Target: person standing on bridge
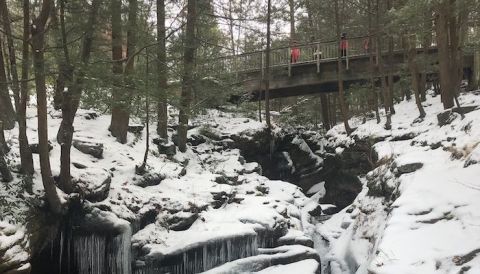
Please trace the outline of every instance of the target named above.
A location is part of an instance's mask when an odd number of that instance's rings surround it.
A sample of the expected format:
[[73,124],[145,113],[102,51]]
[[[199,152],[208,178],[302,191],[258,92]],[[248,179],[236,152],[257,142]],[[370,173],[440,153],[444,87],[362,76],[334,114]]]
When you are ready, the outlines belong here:
[[296,41],[293,41],[291,49],[291,63],[297,63],[299,59],[300,55],[300,50]]
[[346,35],[346,33],[342,33],[341,35],[340,46],[339,44],[340,49],[340,53],[341,57],[346,57],[347,55],[348,45],[348,41]]

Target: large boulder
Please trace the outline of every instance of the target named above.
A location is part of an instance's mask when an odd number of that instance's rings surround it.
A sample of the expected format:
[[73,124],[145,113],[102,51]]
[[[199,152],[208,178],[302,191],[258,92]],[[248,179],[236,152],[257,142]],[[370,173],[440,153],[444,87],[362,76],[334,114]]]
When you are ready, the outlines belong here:
[[455,120],[460,118],[461,116],[459,113],[455,112],[451,109],[447,109],[449,110],[446,110],[437,114],[438,125],[441,127],[445,125],[447,125],[451,123]]
[[103,155],[104,147],[102,143],[98,143],[81,140],[75,139],[72,142],[73,147],[74,147],[83,153],[88,154],[98,159],[102,159]]
[[80,194],[81,197],[91,202],[98,202],[104,200],[108,197],[110,188],[111,181],[111,177],[110,173],[102,169],[98,168],[89,168],[87,169],[80,169],[78,170],[72,169],[72,181],[75,186],[75,191]]
[[[39,145],[38,143],[34,143],[29,145],[32,152],[32,153],[37,154],[39,153]],[[48,141],[48,149],[50,152],[53,148],[53,147],[50,141]]]

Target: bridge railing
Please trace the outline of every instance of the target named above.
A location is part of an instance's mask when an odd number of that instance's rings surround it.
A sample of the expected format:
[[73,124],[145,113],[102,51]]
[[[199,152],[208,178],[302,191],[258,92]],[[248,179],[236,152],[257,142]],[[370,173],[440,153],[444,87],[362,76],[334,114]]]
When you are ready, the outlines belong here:
[[[328,62],[339,57],[340,53],[339,41],[329,41],[325,42],[317,42],[294,46],[300,50],[298,61],[292,64],[291,53],[292,47],[286,47],[271,49],[270,54],[270,67],[273,68],[294,66],[295,64],[316,63]],[[206,63],[202,69],[210,74],[219,74],[240,73],[258,71],[264,71],[266,64],[266,56],[265,51],[257,51],[243,54],[227,56],[221,57]],[[368,43],[368,37],[347,38],[348,45],[347,54],[347,58],[369,54],[368,53],[369,46],[375,52],[376,45]],[[402,41],[394,41],[394,51],[402,48]],[[386,40],[382,45],[382,52],[388,51],[388,44]]]

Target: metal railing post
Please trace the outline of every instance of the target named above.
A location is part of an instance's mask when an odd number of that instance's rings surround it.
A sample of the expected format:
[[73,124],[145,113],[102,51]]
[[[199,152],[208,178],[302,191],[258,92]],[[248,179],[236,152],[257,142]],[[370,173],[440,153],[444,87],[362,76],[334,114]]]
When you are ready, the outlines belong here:
[[316,51],[315,56],[316,56],[317,68],[317,73],[320,73],[320,57],[321,59],[320,45],[321,44],[317,43]]

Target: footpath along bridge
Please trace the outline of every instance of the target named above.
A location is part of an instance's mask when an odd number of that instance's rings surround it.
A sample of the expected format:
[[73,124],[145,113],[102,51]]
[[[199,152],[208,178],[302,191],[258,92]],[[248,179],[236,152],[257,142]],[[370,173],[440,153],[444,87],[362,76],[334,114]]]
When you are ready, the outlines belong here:
[[[316,42],[297,46],[300,51],[299,61],[292,64],[290,54],[292,48],[288,47],[272,49],[270,55],[270,98],[277,98],[338,91],[338,83],[337,62],[340,52],[337,40],[327,42]],[[264,85],[263,80],[265,76],[265,50],[222,57],[208,63],[206,69],[217,75],[227,74],[234,74],[245,93],[242,96],[251,101],[264,100]],[[347,56],[342,58],[344,70],[343,77],[344,84],[347,89],[353,84],[360,83],[367,83],[371,77],[372,73],[370,66],[370,54],[365,48],[365,37],[349,38]],[[402,42],[394,43],[391,59],[389,59],[389,52],[387,45],[383,46],[380,52],[383,57],[384,72],[391,71],[397,80],[401,74],[408,74],[408,60],[406,48]],[[436,45],[432,44],[427,50],[417,45],[417,60],[419,64],[423,64],[423,70],[431,76],[438,75],[438,51]],[[464,76],[471,83],[478,83],[480,79],[480,52],[467,49],[464,53]],[[375,79],[379,79],[379,72],[378,61],[375,54],[377,50],[372,48],[374,64],[373,74]],[[233,98],[238,100],[241,96],[237,96]]]

